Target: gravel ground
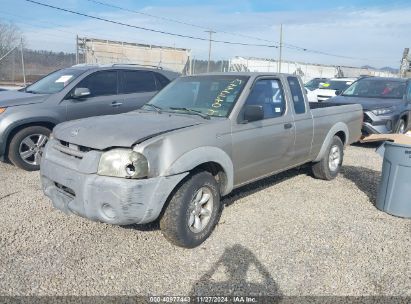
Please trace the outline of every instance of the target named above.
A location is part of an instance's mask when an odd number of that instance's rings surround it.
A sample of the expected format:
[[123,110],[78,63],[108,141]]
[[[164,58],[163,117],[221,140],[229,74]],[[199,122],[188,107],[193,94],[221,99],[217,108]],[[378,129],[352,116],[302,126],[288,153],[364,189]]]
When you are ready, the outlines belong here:
[[188,295],[193,294],[228,295],[234,292],[285,295],[411,295],[411,220],[393,217],[377,210],[374,206],[382,161],[371,146],[352,146],[347,149],[343,172],[336,180],[329,182],[313,179],[306,169],[293,170],[242,188],[226,199],[227,206],[224,211],[220,223],[210,238],[200,247],[190,250],[174,247],[163,238],[156,225],[121,227],[92,222],[75,216],[67,216],[53,208],[40,189],[38,173],[24,172],[6,164],[0,164],[0,295]]

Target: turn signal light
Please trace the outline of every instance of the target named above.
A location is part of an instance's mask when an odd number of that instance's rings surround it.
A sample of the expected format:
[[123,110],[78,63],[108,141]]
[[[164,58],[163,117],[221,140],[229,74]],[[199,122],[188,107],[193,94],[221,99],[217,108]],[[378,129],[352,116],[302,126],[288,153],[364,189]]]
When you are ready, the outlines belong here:
[[4,111],[5,113],[6,108],[0,108],[0,113],[1,115]]

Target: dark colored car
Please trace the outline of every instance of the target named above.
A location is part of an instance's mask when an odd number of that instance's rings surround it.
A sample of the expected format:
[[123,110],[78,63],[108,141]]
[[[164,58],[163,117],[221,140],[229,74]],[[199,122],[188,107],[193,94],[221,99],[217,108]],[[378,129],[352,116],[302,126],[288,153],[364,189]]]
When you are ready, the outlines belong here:
[[88,65],[79,65],[56,71],[46,76],[35,83],[19,91],[8,91],[0,92],[0,160],[9,160],[15,165],[26,170],[38,170],[43,147],[47,141],[54,126],[65,121],[94,116],[116,114],[132,111],[139,108],[172,80],[180,75],[176,73],[160,69],[137,66],[115,64],[106,66]]
[[305,88],[311,91],[318,89],[321,83],[324,83],[328,81],[328,78],[313,78],[304,85]]
[[411,117],[411,88],[410,81],[405,79],[397,78],[366,77],[358,80],[345,90],[341,95],[331,98],[328,102],[347,104],[357,103],[362,105],[364,110],[364,119],[362,131],[364,135],[371,134],[404,133],[411,127],[410,121]]

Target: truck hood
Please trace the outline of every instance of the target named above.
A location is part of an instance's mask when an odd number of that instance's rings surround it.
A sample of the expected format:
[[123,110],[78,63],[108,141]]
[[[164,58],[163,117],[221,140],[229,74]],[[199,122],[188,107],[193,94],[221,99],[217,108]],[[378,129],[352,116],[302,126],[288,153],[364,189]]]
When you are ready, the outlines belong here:
[[391,107],[400,105],[404,103],[403,99],[398,99],[376,98],[353,97],[342,96],[337,96],[328,100],[328,102],[330,102],[342,104],[361,104],[363,107],[364,111],[368,111],[376,109],[383,108]]
[[1,91],[0,94],[0,107],[4,107],[19,106],[23,105],[40,103],[44,102],[49,95],[47,94],[34,94],[17,91]]
[[135,111],[123,114],[102,116],[89,118],[66,122],[59,125],[53,130],[54,135],[57,139],[71,143],[99,150],[104,150],[111,147],[130,147],[152,137],[179,129],[210,122],[198,116],[169,113],[159,113],[148,111]]

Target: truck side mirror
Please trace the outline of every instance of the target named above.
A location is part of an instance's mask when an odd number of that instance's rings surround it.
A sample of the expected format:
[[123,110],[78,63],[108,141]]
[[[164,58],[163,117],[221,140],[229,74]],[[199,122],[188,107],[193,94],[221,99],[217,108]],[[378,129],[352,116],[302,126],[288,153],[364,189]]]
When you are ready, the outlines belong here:
[[259,105],[247,105],[245,106],[244,115],[244,121],[247,122],[251,122],[260,120],[264,119],[264,113],[263,106]]
[[72,98],[78,99],[87,97],[91,95],[91,93],[89,89],[87,88],[75,88],[74,92],[72,94]]
[[336,96],[340,95],[342,92],[341,90],[336,90],[335,93]]

